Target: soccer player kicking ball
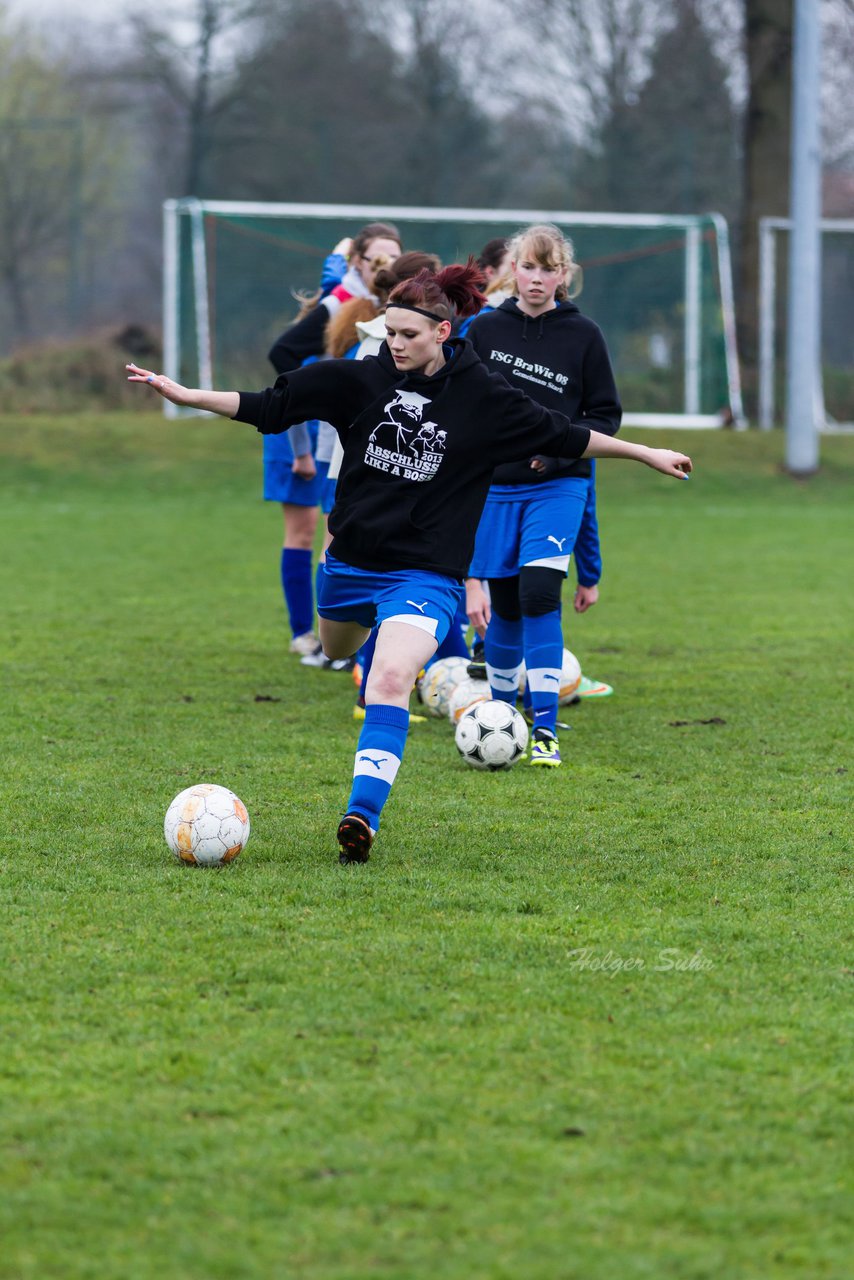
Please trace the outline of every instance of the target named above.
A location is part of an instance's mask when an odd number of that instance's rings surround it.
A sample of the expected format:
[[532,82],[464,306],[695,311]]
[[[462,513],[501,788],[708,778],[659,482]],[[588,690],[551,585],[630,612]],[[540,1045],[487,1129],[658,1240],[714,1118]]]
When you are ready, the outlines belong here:
[[281,375],[274,386],[258,393],[190,390],[161,375],[129,364],[129,381],[148,384],[167,400],[251,424],[264,434],[277,433],[313,417],[333,424],[345,450],[329,527],[332,535],[318,601],[320,639],[326,656],[334,660],[354,655],[376,624],[379,629],[374,660],[366,692],[366,713],[356,752],[352,791],[337,833],[341,863],[366,863],[403,755],[409,720],[408,702],[415,679],[446,634],[461,599],[477,527],[495,465],[537,454],[566,457],[619,457],[639,461],[673,478],[687,479],[692,463],[685,454],[612,439],[539,405],[486,369],[466,339],[451,339],[452,317],[473,315],[483,304],[480,273],[472,261],[434,273],[426,270],[392,290],[386,313],[387,340],[379,354],[361,361],[330,360]]

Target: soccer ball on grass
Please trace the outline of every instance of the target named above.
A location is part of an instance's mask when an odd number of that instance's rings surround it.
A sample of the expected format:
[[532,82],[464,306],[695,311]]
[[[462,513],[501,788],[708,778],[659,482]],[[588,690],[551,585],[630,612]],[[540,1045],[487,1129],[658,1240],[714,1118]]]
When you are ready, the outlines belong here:
[[456,685],[451,694],[448,705],[448,717],[453,725],[458,723],[463,713],[477,703],[491,700],[492,696],[490,685],[483,680],[467,677]]
[[474,769],[490,771],[508,770],[523,755],[528,743],[528,729],[523,716],[511,704],[497,700],[478,702],[462,713],[455,731],[455,743],[464,760]]
[[419,695],[423,704],[431,715],[441,718],[447,715],[450,696],[458,683],[467,678],[468,661],[462,657],[450,657],[438,660],[427,668],[419,683]]
[[575,696],[581,681],[582,672],[579,661],[572,652],[564,647],[563,654],[559,693],[559,705],[568,705]]
[[232,862],[246,845],[250,832],[250,822],[246,808],[238,797],[225,787],[214,784],[197,784],[186,789],[177,795],[168,808],[164,823],[164,832],[167,844],[176,858],[186,864],[205,866],[220,866]]

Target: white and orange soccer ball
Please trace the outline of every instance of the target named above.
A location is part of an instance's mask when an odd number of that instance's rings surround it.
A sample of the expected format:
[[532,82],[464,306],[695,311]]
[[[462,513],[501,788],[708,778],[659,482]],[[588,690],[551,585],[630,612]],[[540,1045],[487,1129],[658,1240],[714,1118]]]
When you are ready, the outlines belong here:
[[564,647],[563,654],[559,693],[559,705],[566,705],[573,699],[580,685],[582,673],[579,661],[572,652]]
[[449,698],[447,713],[452,724],[456,724],[467,709],[478,703],[492,700],[492,694],[489,684],[484,680],[466,677],[455,686]]
[[438,660],[427,668],[419,683],[419,694],[422,702],[431,715],[441,718],[448,714],[448,704],[452,693],[457,684],[467,678],[468,660],[462,657],[451,657]]
[[244,804],[233,792],[223,786],[205,783],[189,787],[177,795],[168,808],[164,823],[164,833],[167,844],[176,858],[183,863],[202,866],[220,866],[233,862],[246,845],[250,832],[250,820]]

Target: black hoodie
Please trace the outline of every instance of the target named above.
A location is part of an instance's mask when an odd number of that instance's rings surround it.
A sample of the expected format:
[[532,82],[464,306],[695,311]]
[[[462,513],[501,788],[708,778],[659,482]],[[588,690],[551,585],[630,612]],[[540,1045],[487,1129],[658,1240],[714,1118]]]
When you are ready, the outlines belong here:
[[[619,429],[622,412],[605,341],[597,325],[582,314],[574,303],[566,301],[537,317],[529,317],[519,307],[515,298],[508,299],[495,310],[483,313],[472,322],[467,335],[485,364],[546,408],[553,409],[594,430],[614,436]],[[527,460],[496,467],[494,484],[535,484],[561,476],[590,476],[590,463],[562,456],[551,459],[545,472],[539,473],[530,468],[530,458],[540,451],[532,448]]]
[[589,429],[539,405],[486,368],[466,339],[452,339],[445,349],[449,361],[433,375],[399,373],[385,343],[377,356],[359,360],[328,360],[280,375],[274,387],[258,393],[241,393],[236,419],[255,425],[262,434],[275,434],[313,417],[333,424],[345,450],[329,526],[333,536],[330,553],[348,564],[377,573],[415,567],[459,579],[467,575],[475,533],[496,464],[530,457],[534,453],[579,458],[589,443]]

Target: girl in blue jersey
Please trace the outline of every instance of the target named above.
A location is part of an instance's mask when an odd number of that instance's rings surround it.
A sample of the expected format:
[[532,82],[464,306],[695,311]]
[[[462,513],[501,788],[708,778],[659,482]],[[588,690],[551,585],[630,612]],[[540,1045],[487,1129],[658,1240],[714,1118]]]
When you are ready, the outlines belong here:
[[[533,721],[531,765],[557,767],[561,761],[556,729],[563,647],[560,594],[590,494],[592,478],[590,460],[543,454],[533,448],[527,459],[497,467],[479,528],[470,573],[476,595],[477,580],[488,580],[491,615],[485,638],[486,671],[494,697],[515,702],[524,660]],[[556,227],[537,224],[522,231],[509,243],[514,296],[473,320],[467,335],[486,365],[540,404],[611,437],[620,426],[621,408],[604,339],[596,324],[582,315],[569,296],[577,269],[570,244]]]
[[[401,763],[409,722],[408,703],[414,680],[446,634],[458,605],[494,466],[536,454],[574,458],[599,456],[632,458],[675,478],[686,479],[692,463],[685,455],[614,440],[539,405],[488,371],[467,341],[451,338],[453,314],[470,315],[482,305],[477,267],[472,263],[417,276],[393,289],[386,313],[387,339],[378,356],[360,360],[328,360],[281,376],[273,387],[259,393],[190,390],[161,375],[129,364],[129,380],[148,384],[170,401],[253,424],[263,433],[277,433],[312,417],[332,422],[345,450],[329,524],[332,534],[318,607],[322,647],[330,659],[355,654],[376,624],[379,630],[347,809],[338,827],[339,860],[346,863],[367,861],[384,805]],[[483,423],[491,424],[485,449]]]

